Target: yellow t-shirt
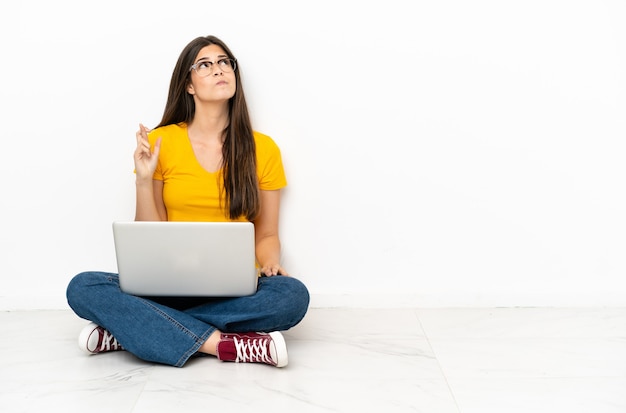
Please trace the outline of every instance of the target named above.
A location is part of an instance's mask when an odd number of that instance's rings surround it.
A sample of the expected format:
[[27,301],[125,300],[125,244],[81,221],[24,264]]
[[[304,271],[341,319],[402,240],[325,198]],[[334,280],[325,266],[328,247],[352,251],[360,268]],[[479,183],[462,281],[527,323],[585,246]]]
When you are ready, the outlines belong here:
[[[198,163],[188,137],[186,123],[176,125],[168,125],[151,131],[148,136],[152,149],[157,138],[161,136],[161,148],[157,167],[153,178],[164,182],[163,197],[169,221],[230,221],[226,212],[220,202],[218,180],[221,176],[220,172],[209,173]],[[287,185],[286,179],[279,147],[269,136],[254,131],[257,160],[257,172],[260,190],[279,190]],[[237,221],[246,221],[245,217],[241,216]]]

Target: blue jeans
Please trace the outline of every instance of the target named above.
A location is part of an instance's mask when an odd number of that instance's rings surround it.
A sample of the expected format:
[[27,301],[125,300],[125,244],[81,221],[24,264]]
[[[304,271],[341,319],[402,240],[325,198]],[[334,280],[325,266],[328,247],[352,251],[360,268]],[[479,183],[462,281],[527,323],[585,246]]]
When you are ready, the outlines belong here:
[[181,367],[189,360],[216,329],[222,332],[266,332],[286,330],[301,322],[308,309],[310,295],[303,283],[292,277],[283,276],[259,277],[257,291],[253,296],[213,299],[185,297],[140,297],[121,292],[118,274],[101,272],[85,272],[77,275],[70,281],[67,290],[68,304],[79,317],[92,321],[109,331],[125,349],[143,360]]

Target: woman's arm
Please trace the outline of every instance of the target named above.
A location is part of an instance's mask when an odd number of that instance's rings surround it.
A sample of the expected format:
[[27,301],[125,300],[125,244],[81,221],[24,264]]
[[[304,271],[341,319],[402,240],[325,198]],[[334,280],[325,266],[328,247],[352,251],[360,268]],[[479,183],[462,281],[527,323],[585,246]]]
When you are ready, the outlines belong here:
[[135,221],[163,221],[167,220],[167,215],[163,199],[163,182],[153,179],[159,156],[161,139],[160,138],[155,142],[154,151],[151,150],[147,135],[148,129],[140,123],[140,128],[136,135],[137,143],[137,147],[134,153],[134,158],[136,177],[136,206]]
[[280,190],[261,190],[260,194],[261,207],[259,215],[254,222],[255,228],[256,254],[257,260],[261,268],[261,272],[267,276],[282,275],[289,275],[280,263],[281,247],[279,236],[279,226]]
[[167,214],[163,199],[163,181],[153,180],[150,182],[141,182],[137,179],[136,186],[136,206],[135,221],[167,221]]

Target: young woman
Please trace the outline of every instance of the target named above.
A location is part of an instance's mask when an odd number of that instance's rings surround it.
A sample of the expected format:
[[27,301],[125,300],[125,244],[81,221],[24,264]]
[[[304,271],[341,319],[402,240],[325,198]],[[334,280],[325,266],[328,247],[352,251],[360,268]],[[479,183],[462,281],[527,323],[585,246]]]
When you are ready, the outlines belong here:
[[136,178],[136,221],[252,221],[255,227],[256,251],[259,274],[257,292],[252,296],[216,299],[139,297],[121,292],[117,273],[86,272],[76,275],[67,286],[67,302],[78,316],[91,321],[79,335],[79,347],[91,354],[114,350],[126,350],[144,360],[182,367],[192,356],[207,354],[224,361],[259,362],[279,367],[286,366],[288,359],[285,341],[280,332],[298,324],[307,312],[310,294],[300,281],[290,276],[280,263],[279,217],[280,191],[286,184],[280,151],[272,138],[252,130],[237,61],[228,47],[219,38],[208,36],[194,39],[182,50],[172,75],[167,102],[160,124],[151,132],[141,124],[136,134],[137,146],[134,155]]

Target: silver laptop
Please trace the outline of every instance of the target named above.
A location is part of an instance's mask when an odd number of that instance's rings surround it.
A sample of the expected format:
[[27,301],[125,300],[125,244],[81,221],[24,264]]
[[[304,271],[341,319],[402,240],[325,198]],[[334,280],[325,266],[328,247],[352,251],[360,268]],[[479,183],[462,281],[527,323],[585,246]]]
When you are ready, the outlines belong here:
[[257,291],[257,272],[255,261],[254,225],[249,222],[171,222],[115,221],[113,225],[114,242],[121,290],[130,294],[144,296],[187,296],[230,297],[251,295]]

